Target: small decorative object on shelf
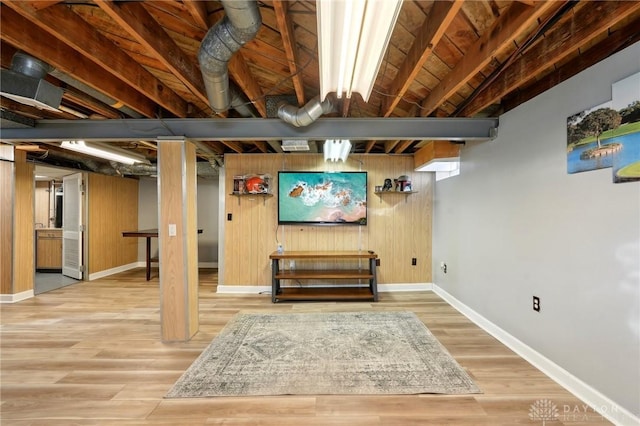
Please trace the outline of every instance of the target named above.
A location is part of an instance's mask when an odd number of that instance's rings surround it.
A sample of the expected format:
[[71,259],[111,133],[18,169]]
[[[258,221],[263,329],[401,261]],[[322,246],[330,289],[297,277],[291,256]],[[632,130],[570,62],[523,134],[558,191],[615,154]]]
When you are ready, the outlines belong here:
[[401,192],[410,193],[414,192],[412,187],[412,183],[407,175],[402,175],[398,178],[393,180],[388,178],[384,180],[384,185],[382,186],[376,185],[374,188],[374,193],[395,192]]
[[234,176],[233,189],[233,194],[240,194],[244,193],[245,189],[244,182],[244,176]]
[[411,182],[408,177],[409,176],[403,175],[401,175],[398,179],[394,179],[395,185],[395,190],[401,192],[411,192]]
[[262,194],[270,194],[270,190],[271,176],[267,174],[249,174],[251,175],[234,176],[233,185],[233,195]]
[[392,189],[392,180],[388,178],[386,180],[385,178],[384,184],[382,188],[382,191],[391,191]]

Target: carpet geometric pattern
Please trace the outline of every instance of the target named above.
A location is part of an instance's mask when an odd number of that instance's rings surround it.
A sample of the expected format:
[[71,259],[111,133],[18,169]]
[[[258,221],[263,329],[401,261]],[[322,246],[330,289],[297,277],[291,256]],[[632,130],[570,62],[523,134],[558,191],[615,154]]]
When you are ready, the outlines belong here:
[[236,315],[187,370],[167,394],[166,398],[266,395],[358,394],[416,394],[423,393],[456,394],[481,393],[478,388],[467,374],[419,319],[412,312],[352,312],[344,313],[242,314]]

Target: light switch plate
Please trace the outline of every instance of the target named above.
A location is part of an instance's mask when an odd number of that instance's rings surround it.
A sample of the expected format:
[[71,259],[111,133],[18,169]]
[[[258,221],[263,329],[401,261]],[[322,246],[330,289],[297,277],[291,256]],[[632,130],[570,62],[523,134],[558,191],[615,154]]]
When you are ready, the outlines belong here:
[[176,224],[169,224],[169,226],[168,230],[169,236],[176,236],[177,234]]

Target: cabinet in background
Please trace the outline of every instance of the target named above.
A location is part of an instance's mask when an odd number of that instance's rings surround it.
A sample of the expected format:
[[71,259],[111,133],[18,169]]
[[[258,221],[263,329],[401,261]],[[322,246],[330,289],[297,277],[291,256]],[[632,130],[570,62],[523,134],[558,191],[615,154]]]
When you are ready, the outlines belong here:
[[49,270],[62,270],[62,229],[36,229],[36,269],[40,270],[44,269]]

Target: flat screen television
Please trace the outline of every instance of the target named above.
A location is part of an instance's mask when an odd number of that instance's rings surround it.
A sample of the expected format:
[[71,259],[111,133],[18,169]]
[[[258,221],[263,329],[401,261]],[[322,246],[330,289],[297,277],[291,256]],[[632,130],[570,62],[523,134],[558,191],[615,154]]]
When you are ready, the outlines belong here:
[[330,225],[357,225],[362,226],[367,224],[367,172],[316,172],[294,171],[279,171],[278,176],[278,224]]

